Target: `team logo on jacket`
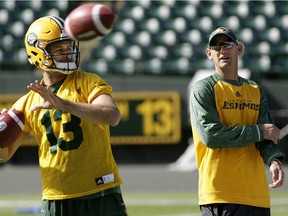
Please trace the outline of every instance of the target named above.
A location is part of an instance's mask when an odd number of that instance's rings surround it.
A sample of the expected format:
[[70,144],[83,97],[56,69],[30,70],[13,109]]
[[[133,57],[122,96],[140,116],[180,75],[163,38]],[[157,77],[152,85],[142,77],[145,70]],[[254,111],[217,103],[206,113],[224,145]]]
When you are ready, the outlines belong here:
[[242,96],[238,91],[236,93],[236,97],[242,97]]
[[257,104],[250,101],[240,100],[242,101],[232,100],[230,101],[224,101],[223,104],[222,109],[235,109],[242,110],[246,109],[255,110],[259,110],[260,108],[260,104]]

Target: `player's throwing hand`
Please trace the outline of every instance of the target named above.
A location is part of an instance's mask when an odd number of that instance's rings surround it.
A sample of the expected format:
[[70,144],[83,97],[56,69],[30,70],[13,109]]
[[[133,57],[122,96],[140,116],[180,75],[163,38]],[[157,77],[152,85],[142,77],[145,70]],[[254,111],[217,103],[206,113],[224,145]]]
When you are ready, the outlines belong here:
[[36,106],[32,107],[31,111],[33,111],[41,109],[48,109],[57,108],[60,100],[62,100],[54,94],[49,87],[43,85],[38,82],[38,80],[36,80],[35,83],[30,83],[30,85],[26,87],[29,88],[27,89],[34,91],[40,95],[43,99],[43,101],[41,105]]

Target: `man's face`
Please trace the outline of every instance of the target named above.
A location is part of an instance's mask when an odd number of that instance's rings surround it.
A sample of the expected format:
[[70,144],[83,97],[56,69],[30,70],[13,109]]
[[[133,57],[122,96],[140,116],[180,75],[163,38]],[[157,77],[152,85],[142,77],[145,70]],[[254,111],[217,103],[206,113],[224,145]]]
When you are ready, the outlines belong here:
[[68,62],[72,61],[73,43],[74,42],[70,40],[66,40],[64,41],[56,42],[49,45],[48,50],[51,55],[52,55],[54,60],[58,62]]
[[213,41],[213,42],[206,52],[208,57],[214,61],[215,66],[221,69],[230,66],[237,65],[238,53],[238,45],[233,42],[228,36],[224,35],[218,35]]

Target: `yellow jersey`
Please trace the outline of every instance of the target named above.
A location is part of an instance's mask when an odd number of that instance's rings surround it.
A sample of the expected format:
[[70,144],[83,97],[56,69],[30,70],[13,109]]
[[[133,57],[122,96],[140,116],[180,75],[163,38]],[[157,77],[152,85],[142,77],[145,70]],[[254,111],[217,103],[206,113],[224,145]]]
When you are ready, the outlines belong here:
[[248,205],[267,208],[270,207],[270,199],[264,164],[264,162],[269,165],[274,158],[284,159],[284,155],[277,146],[270,141],[263,140],[263,133],[261,125],[265,123],[273,123],[272,119],[268,111],[267,98],[262,89],[255,82],[239,77],[239,79],[234,81],[225,80],[215,73],[211,76],[204,79],[194,84],[191,91],[190,98],[190,107],[191,121],[197,162],[199,173],[199,205],[218,203],[228,203]]
[[[30,111],[33,106],[41,104],[42,100],[41,96],[33,91],[30,91],[18,100],[12,107],[23,111],[26,119],[25,124],[24,131],[29,133],[32,132],[39,146],[39,162],[42,180],[42,198],[49,200],[57,200],[75,198],[90,195],[111,188],[118,186],[122,183],[111,149],[109,125],[98,125],[81,119],[76,116],[58,109]],[[111,86],[97,75],[90,73],[77,71],[65,77],[67,78],[62,82],[50,87],[61,98],[76,102],[87,103],[91,103],[98,96],[102,94],[107,94],[111,95],[112,91]]]

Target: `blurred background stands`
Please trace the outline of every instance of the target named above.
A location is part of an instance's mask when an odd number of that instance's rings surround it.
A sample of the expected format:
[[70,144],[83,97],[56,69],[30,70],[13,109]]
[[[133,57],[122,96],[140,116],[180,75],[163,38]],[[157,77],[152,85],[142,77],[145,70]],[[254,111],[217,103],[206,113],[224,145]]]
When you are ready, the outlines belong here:
[[[200,69],[213,69],[213,65],[206,57],[205,52],[209,35],[213,29],[219,26],[227,26],[232,28],[238,36],[239,40],[245,44],[245,54],[240,57],[240,68],[250,68],[254,74],[264,75],[269,74],[283,75],[288,74],[288,63],[287,59],[288,51],[288,2],[282,1],[226,1],[222,0],[208,1],[186,0],[188,1],[163,0],[157,1],[145,0],[143,1],[106,1],[101,3],[108,4],[117,14],[117,22],[112,32],[98,43],[94,41],[81,43],[81,50],[82,56],[81,69],[96,72],[100,74],[131,75],[145,74],[154,75],[191,75]],[[64,17],[76,6],[86,2],[65,0],[57,1],[43,1],[39,0],[25,1],[5,0],[0,2],[0,70],[28,71],[33,68],[27,61],[26,52],[24,48],[24,35],[32,21],[44,15],[54,15]]]

